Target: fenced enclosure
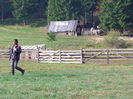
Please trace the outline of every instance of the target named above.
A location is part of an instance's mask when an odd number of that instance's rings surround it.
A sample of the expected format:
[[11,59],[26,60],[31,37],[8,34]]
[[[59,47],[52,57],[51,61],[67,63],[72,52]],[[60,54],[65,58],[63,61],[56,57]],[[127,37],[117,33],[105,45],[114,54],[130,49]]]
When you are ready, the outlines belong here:
[[[36,52],[37,54],[36,50],[23,50],[21,56],[20,55],[21,60],[36,60],[37,56],[35,55],[37,55]],[[0,50],[0,60],[8,60],[9,58],[9,50]]]
[[[38,49],[36,50],[23,50],[21,56],[21,60],[32,60],[45,63],[80,63],[80,64],[84,63],[88,63],[105,64],[115,64],[133,63],[133,49],[89,49],[73,50],[46,50]],[[9,50],[0,50],[0,60],[5,60],[9,59]]]

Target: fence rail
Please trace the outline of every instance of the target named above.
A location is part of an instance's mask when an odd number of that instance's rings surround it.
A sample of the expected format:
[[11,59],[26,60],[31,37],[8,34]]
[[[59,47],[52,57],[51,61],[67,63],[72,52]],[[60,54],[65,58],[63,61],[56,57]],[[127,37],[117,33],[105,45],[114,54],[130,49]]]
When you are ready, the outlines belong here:
[[38,59],[39,57],[39,62],[52,63],[80,63],[81,58],[80,51],[76,50],[77,51],[69,51],[65,50],[67,51],[62,50],[54,51],[49,51],[39,50],[39,55]]
[[[45,50],[40,49],[36,50],[23,50],[21,55],[21,59],[24,60],[35,60],[39,62],[50,63],[81,63],[87,63],[110,64],[119,63],[117,64],[124,63],[133,63],[133,49],[89,49],[73,50],[55,50],[57,51],[51,50]],[[7,50],[0,50],[0,60],[5,60],[9,58],[9,51]]]
[[[21,60],[36,60],[37,57],[36,53],[38,52],[35,50],[23,50],[21,56],[20,55]],[[0,50],[0,60],[8,60],[9,58],[9,50]]]
[[104,64],[102,63],[110,64],[119,63],[117,64],[124,63],[133,63],[133,49],[83,49],[79,50],[63,50],[49,51],[39,50],[38,59],[39,62],[50,63],[100,63]]

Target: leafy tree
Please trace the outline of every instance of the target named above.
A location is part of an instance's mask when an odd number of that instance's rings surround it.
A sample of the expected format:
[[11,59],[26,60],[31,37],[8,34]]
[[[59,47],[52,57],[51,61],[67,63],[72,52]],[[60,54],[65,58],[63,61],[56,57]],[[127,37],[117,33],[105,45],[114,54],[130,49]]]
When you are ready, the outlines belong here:
[[101,27],[106,30],[113,30],[111,29],[117,30],[121,32],[123,32],[133,27],[132,25],[132,21],[130,20],[133,20],[133,1],[131,0],[109,0],[107,1],[106,1],[101,4],[102,10],[100,14]]
[[24,21],[23,22],[25,25],[27,23],[29,19],[35,18],[38,17],[36,18],[40,18],[44,17],[44,13],[47,7],[47,0],[12,0],[12,4],[14,9],[13,10],[13,14],[16,19],[20,21]]
[[11,5],[10,0],[0,0],[0,14],[1,22],[3,22],[5,18],[7,18],[12,17],[11,10],[12,12],[12,8]]
[[[24,23],[24,24],[28,23],[29,20],[36,18],[44,18],[46,19],[47,17],[48,15],[48,21],[57,20],[69,20],[73,19],[80,20],[85,20],[83,19],[89,17],[87,16],[85,17],[86,13],[87,15],[91,14],[88,12],[93,9],[91,8],[94,8],[93,11],[95,10],[95,4],[97,4],[97,0],[0,0],[0,14],[1,20],[8,18],[15,17],[16,20],[20,20],[19,21]],[[47,14],[47,16],[45,15]]]
[[45,16],[47,8],[48,4],[47,6],[48,0],[29,0],[29,4],[30,4],[27,10],[28,12],[31,16],[32,17],[37,18],[35,17],[40,18],[44,18],[46,15]]
[[83,16],[84,18],[85,13],[89,13],[90,9],[91,10],[95,11],[96,5],[98,0],[92,0],[94,1],[90,0],[49,0],[48,7],[48,21],[52,21],[55,20],[53,21],[64,20],[68,20],[72,19],[81,20],[82,18]]
[[43,18],[47,16],[46,14],[47,10],[46,12],[48,5],[48,0],[37,0],[38,2],[38,7],[39,5],[38,10],[39,14],[38,12],[40,18]]
[[13,7],[14,9],[13,14],[16,19],[19,20],[23,21],[23,22],[25,26],[27,19],[28,21],[29,15],[28,11],[29,12],[28,10],[30,9],[31,3],[30,5],[29,0],[12,0]]
[[71,0],[49,0],[48,5],[48,21],[53,21],[66,20],[71,19]]
[[84,13],[83,8],[84,8],[82,4],[82,1],[80,0],[71,0],[71,10],[72,18],[75,19],[80,19],[82,15],[83,17]]
[[97,7],[98,5],[99,7],[100,0],[83,0],[82,3],[83,8],[82,6],[83,10],[84,14],[83,12],[84,16],[84,20],[86,24],[88,22],[92,27],[94,23],[94,17]]

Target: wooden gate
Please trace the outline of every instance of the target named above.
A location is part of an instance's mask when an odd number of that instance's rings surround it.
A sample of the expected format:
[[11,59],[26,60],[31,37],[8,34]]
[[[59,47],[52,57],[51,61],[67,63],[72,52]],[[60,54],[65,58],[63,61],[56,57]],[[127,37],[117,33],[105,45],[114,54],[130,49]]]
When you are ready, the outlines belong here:
[[83,52],[83,62],[86,63],[99,63],[97,64],[103,63],[101,64],[105,63],[110,64],[119,63],[117,64],[123,63],[121,64],[126,63],[133,63],[133,49],[84,49]]
[[83,63],[109,63],[109,58],[108,53],[109,55],[108,50],[104,49],[106,50],[102,49],[83,49]]

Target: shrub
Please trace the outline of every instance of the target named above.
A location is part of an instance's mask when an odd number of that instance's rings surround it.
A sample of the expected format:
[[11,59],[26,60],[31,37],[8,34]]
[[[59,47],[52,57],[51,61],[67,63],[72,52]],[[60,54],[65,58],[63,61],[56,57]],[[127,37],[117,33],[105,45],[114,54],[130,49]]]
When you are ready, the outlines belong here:
[[50,33],[47,33],[47,40],[50,41],[55,41],[56,39],[56,34],[52,32],[48,32]]
[[112,32],[109,32],[107,36],[106,36],[104,41],[106,46],[108,47],[115,48],[126,48],[131,47],[131,44],[126,42],[125,40],[121,39],[119,39],[120,35],[120,32],[114,31],[110,31]]
[[115,47],[115,44],[119,41],[120,33],[115,31],[110,31],[112,32],[109,32],[107,36],[106,36],[104,41],[106,46],[109,47]]

